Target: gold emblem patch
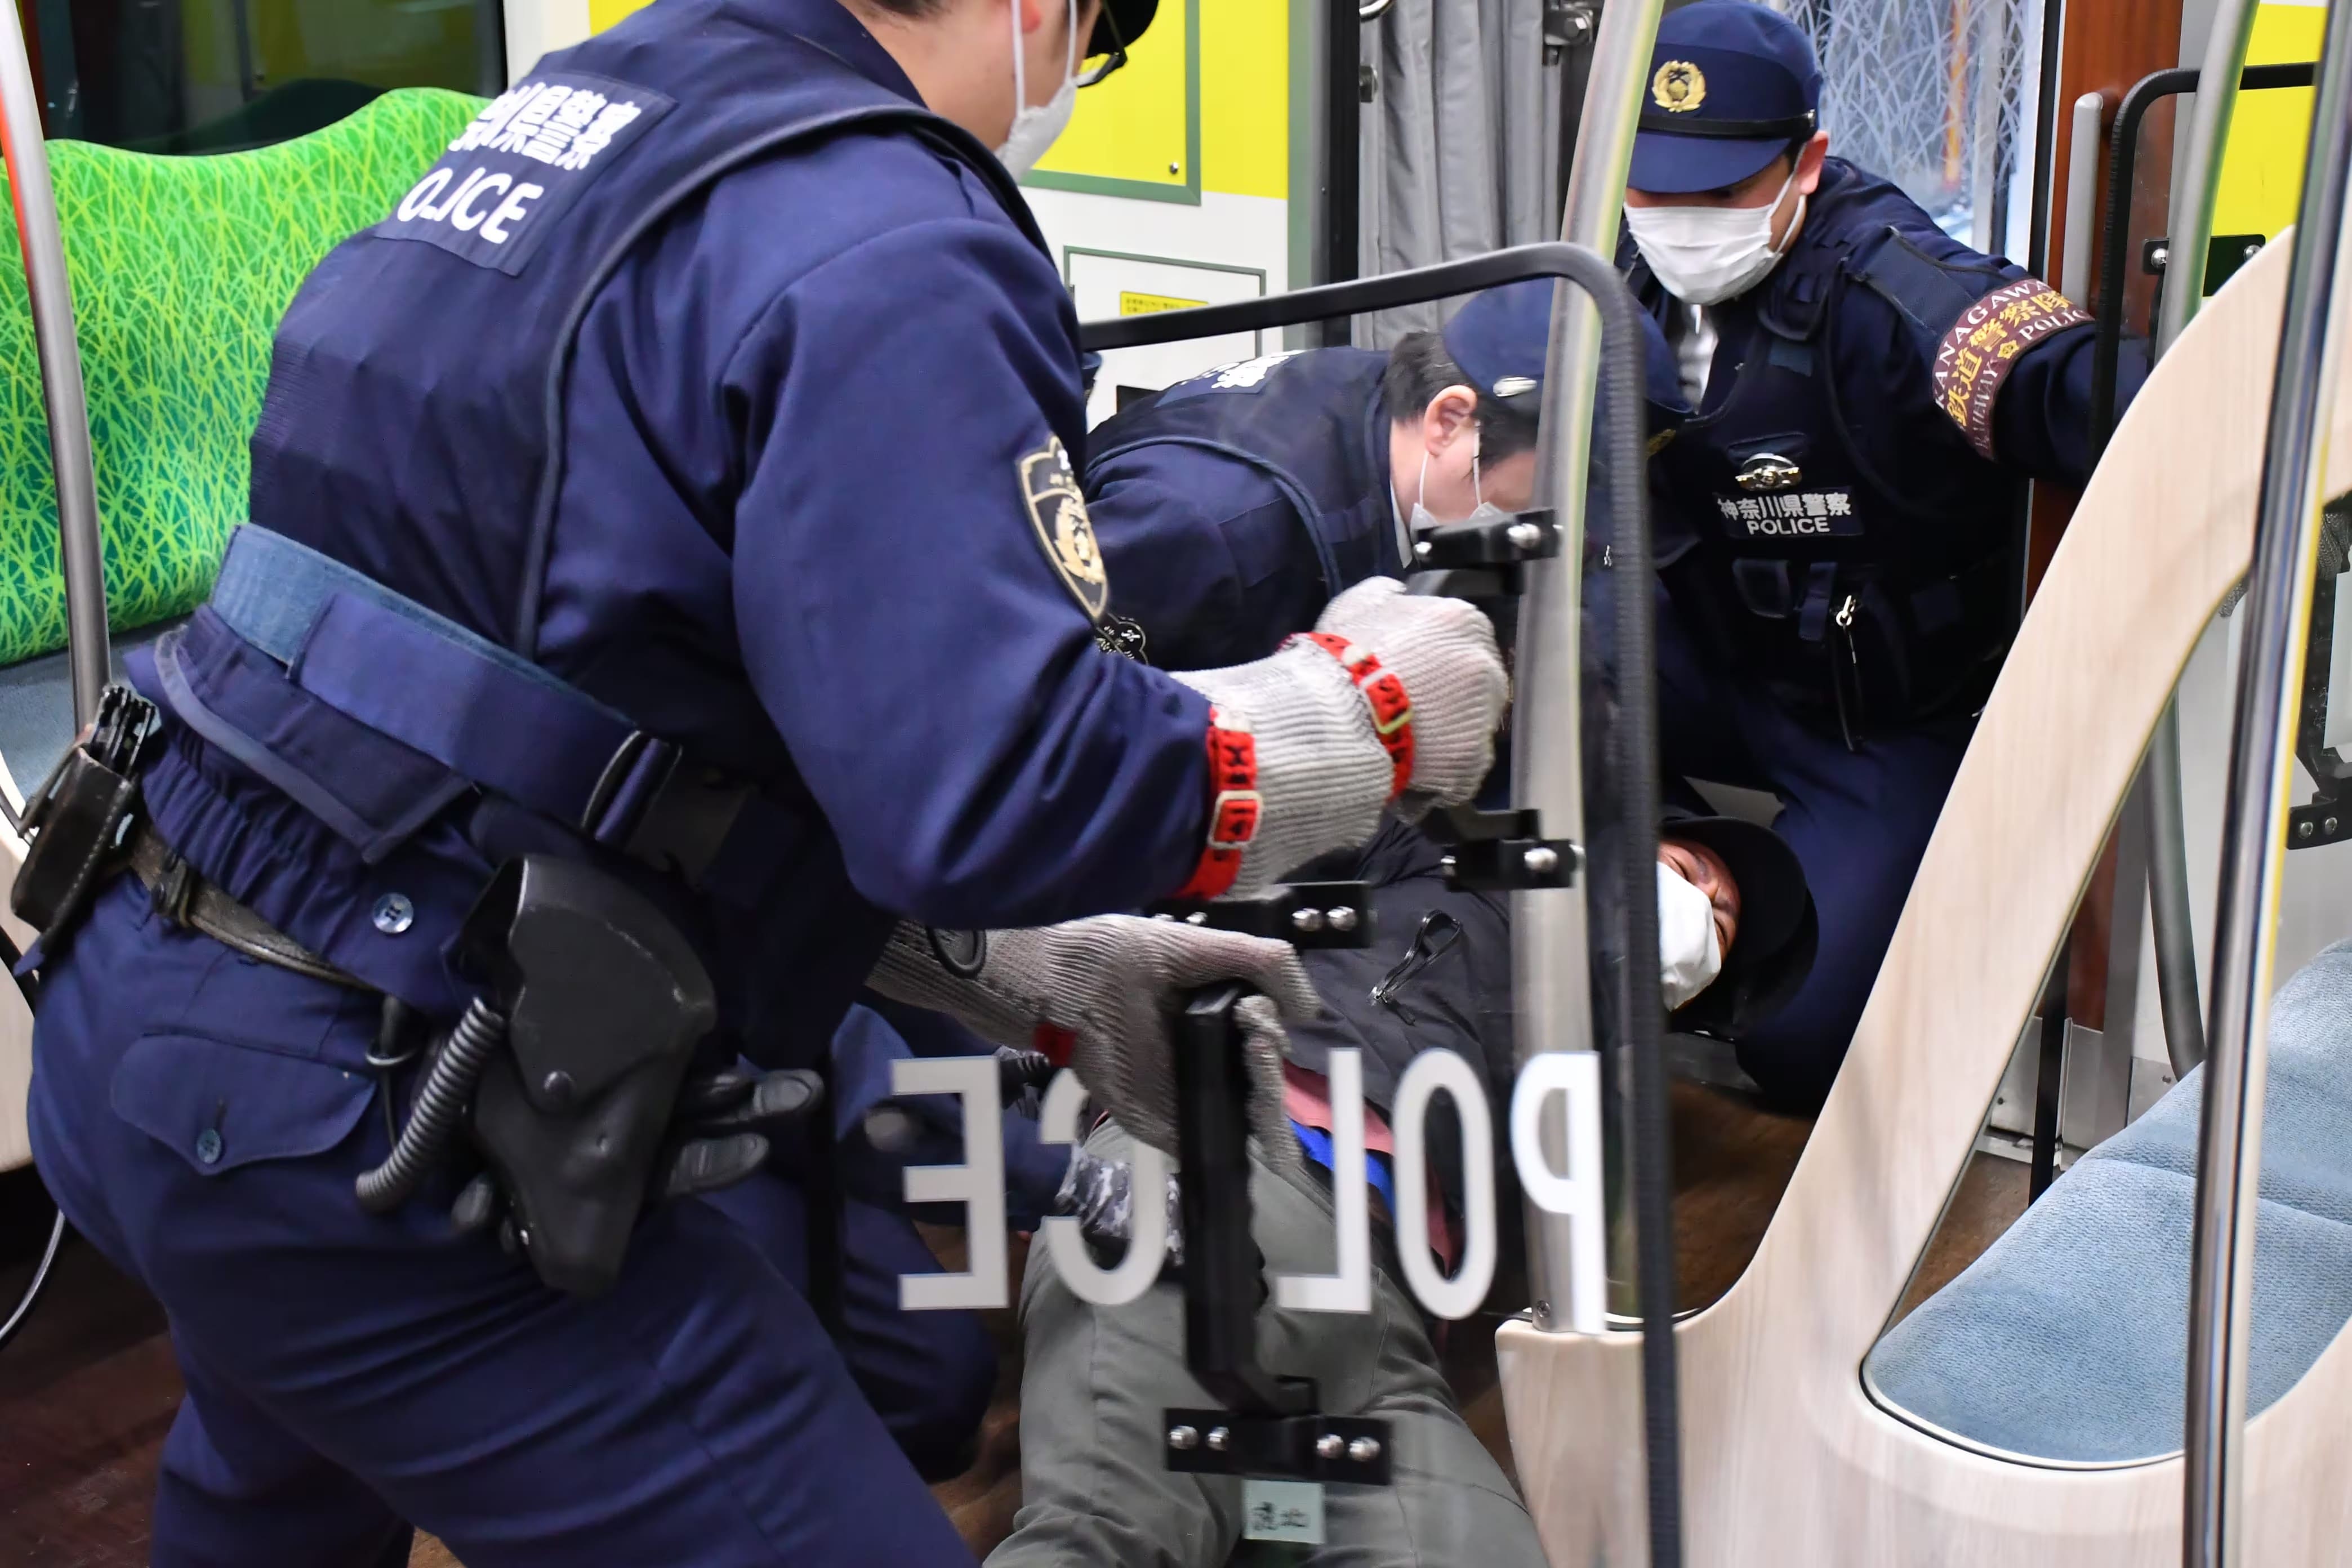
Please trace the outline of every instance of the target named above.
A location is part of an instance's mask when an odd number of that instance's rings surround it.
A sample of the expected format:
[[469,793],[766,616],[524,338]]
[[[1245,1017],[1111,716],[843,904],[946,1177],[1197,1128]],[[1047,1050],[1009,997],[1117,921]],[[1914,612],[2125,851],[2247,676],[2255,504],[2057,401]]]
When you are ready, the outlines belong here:
[[1767,452],[1751,456],[1736,473],[1735,480],[1740,489],[1751,493],[1772,492],[1795,489],[1802,480],[1802,472],[1799,466],[1787,458],[1775,453]]
[[1654,76],[1652,86],[1654,101],[1663,110],[1675,113],[1696,110],[1702,104],[1707,92],[1704,75],[1696,65],[1686,61],[1668,60],[1660,65]]
[[1019,468],[1023,493],[1030,520],[1046,556],[1090,618],[1099,621],[1108,601],[1108,576],[1075,470],[1058,437],[1050,437],[1045,447],[1021,458]]

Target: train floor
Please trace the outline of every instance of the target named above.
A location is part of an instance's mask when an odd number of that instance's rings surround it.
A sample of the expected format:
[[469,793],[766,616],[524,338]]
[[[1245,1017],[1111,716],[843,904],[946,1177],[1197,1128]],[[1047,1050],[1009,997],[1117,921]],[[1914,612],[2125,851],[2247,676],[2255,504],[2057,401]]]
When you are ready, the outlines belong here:
[[[0,1568],[131,1568],[146,1563],[153,1465],[180,1396],[180,1384],[156,1303],[82,1245],[63,1253],[48,1293],[17,1342],[0,1353]],[[1809,1123],[1764,1113],[1708,1089],[1675,1085],[1677,1226],[1683,1301],[1710,1301],[1730,1287],[1754,1249],[1802,1148]],[[1008,1531],[1019,1495],[1017,1338],[1010,1313],[993,1323],[1006,1355],[974,1467],[934,1490],[977,1552],[983,1552]],[[2023,1209],[2027,1179],[2023,1165],[1978,1154],[1911,1289],[1920,1300],[1964,1267]],[[1446,1366],[1474,1429],[1510,1469],[1491,1332],[1456,1332],[1449,1337]],[[419,1540],[411,1568],[458,1568],[438,1542]],[[14,1302],[30,1269],[26,1264],[0,1270],[0,1301]],[[934,1238],[943,1255],[957,1250],[956,1237]]]

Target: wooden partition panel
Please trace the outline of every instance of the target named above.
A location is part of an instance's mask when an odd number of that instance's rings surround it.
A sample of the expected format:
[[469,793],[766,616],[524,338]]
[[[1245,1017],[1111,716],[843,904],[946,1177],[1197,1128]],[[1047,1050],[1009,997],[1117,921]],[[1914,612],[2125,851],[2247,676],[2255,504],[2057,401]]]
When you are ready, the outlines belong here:
[[[2074,156],[2072,105],[2084,92],[2098,90],[2107,100],[2101,135],[2110,131],[2122,96],[2130,85],[2151,72],[2178,65],[2182,14],[2180,0],[2141,0],[2126,5],[2105,0],[2076,0],[2064,7],[2059,86],[2053,130],[2055,157],[2047,276],[2054,280],[2064,269],[2066,172]],[[2099,150],[2097,203],[2105,201],[2106,155],[2104,146]],[[2095,212],[2091,277],[2095,277],[2099,259]],[[2168,167],[2168,142],[2163,151]]]
[[[2224,592],[2247,567],[2288,255],[2273,245],[2208,305],[2130,412],[2057,554],[1958,773],[1845,1065],[1754,1264],[1726,1298],[1680,1328],[1687,1559],[1694,1568],[1865,1568],[2055,1562],[2072,1568],[2168,1568],[2179,1562],[2181,1472],[2178,1459],[2113,1471],[2072,1471],[1994,1461],[1927,1436],[1868,1401],[1859,1373],[1943,1209],[2166,696]],[[1643,1561],[1637,1340],[1547,1334],[1513,1323],[1497,1339],[1518,1474],[1557,1568],[1634,1564]],[[2351,1538],[2352,1352],[2340,1337],[2297,1387],[2252,1423],[2244,1561],[2269,1568],[2342,1563]],[[2342,377],[2329,418],[2331,494],[2352,488],[2352,376]]]

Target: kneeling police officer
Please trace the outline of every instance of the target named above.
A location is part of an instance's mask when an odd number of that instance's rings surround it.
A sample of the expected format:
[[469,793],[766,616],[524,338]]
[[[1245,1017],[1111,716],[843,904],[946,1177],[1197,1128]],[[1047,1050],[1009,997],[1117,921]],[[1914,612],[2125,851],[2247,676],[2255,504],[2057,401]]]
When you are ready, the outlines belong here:
[[944,1008],[995,1037],[1049,1044],[1137,1136],[1172,1142],[1166,1013],[1181,986],[1240,976],[1267,994],[1250,1019],[1262,1065],[1316,1000],[1286,946],[1097,912],[1252,889],[1405,812],[1466,798],[1488,769],[1506,684],[1490,628],[1471,606],[1370,584],[1332,602],[1304,640],[1243,665],[1171,679],[1096,646],[1108,584],[1075,475],[1085,436],[1072,309],[1011,176],[1052,141],[1079,84],[1115,67],[1151,15],[1149,0],[666,0],[544,61],[478,117],[384,220],[331,253],[289,309],[253,447],[252,506],[208,605],[129,668],[160,715],[142,755],[114,693],[108,727],[52,781],[20,893],[44,916],[31,1131],[41,1171],[76,1226],[164,1302],[188,1393],[163,1448],[152,1556],[162,1565],[404,1563],[415,1524],[477,1568],[544,1564],[923,1564],[970,1561],[773,1255],[700,1192],[751,1172],[861,984]]
[[[2092,327],[2084,312],[2020,267],[1960,246],[1895,185],[1834,156],[1817,122],[1822,75],[1806,37],[1787,18],[1748,0],[1699,0],[1662,21],[1630,169],[1622,264],[1671,344],[1675,374],[1651,381],[1663,442],[1652,462],[1662,583],[1659,704],[1662,761],[1673,797],[1679,774],[1771,790],[1786,804],[1775,826],[1799,854],[1819,906],[1821,959],[1790,1005],[1739,1042],[1742,1066],[1774,1098],[1803,1106],[1825,1095],[1857,1022],[1973,724],[2013,633],[2021,593],[2016,484],[2028,477],[2080,486],[2088,474]],[[2127,398],[2145,364],[2123,376]]]

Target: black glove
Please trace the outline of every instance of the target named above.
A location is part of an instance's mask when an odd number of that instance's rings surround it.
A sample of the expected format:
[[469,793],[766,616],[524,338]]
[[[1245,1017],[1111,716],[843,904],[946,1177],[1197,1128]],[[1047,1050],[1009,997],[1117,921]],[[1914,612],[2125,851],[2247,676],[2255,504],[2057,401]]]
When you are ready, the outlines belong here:
[[[650,1204],[720,1190],[748,1179],[768,1161],[773,1147],[772,1137],[790,1139],[800,1131],[812,1115],[824,1113],[824,1087],[819,1074],[804,1070],[769,1071],[738,1068],[688,1079],[679,1089],[667,1142],[656,1163],[646,1201]],[[450,1208],[455,1229],[468,1236],[497,1226],[502,1247],[511,1254],[519,1247],[508,1200],[491,1171],[483,1170],[463,1188]]]

